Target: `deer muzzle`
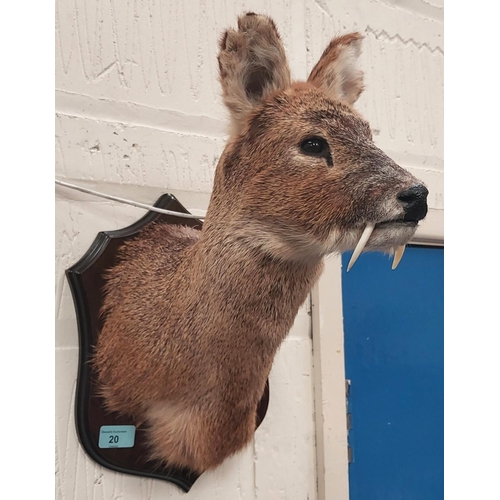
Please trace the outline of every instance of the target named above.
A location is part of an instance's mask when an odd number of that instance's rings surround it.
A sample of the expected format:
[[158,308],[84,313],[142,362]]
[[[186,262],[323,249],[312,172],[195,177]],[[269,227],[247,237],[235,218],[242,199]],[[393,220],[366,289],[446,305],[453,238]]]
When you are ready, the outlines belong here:
[[[384,221],[376,223],[371,222],[367,224],[355,248],[346,271],[350,270],[368,243],[373,231],[377,228],[382,228],[385,226],[394,226],[399,224],[403,226],[416,226],[426,215],[428,210],[427,199],[429,192],[427,188],[422,184],[417,184],[398,193],[397,198],[403,207],[404,213],[402,218]],[[397,268],[402,258],[405,249],[405,245],[400,245],[392,249],[394,257],[392,265],[393,270]]]

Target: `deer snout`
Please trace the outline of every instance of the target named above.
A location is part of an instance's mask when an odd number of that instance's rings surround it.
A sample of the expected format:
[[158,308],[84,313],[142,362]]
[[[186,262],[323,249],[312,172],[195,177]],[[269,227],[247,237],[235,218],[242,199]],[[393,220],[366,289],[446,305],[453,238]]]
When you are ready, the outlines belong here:
[[428,189],[423,184],[418,184],[398,193],[397,197],[401,204],[403,205],[405,213],[403,221],[418,221],[422,219],[426,216],[428,208],[427,203],[427,197],[429,193]]

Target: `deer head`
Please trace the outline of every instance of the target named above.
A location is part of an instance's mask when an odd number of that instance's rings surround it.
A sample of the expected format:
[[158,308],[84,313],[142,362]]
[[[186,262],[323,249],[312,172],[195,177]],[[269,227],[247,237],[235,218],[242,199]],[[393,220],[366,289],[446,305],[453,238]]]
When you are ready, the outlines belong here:
[[311,72],[307,82],[292,82],[285,52],[274,22],[265,16],[248,13],[238,19],[238,30],[227,30],[220,39],[219,65],[224,101],[231,114],[231,136],[216,173],[212,202],[207,218],[208,223],[213,216],[219,223],[222,216],[228,226],[233,221],[245,221],[249,244],[258,247],[276,257],[289,260],[316,259],[332,252],[353,249],[359,241],[357,254],[363,249],[387,251],[405,245],[414,234],[418,223],[427,213],[426,199],[428,192],[423,184],[393,161],[374,144],[369,124],[352,108],[363,89],[363,73],[357,67],[363,37],[358,33],[351,33],[332,40]]

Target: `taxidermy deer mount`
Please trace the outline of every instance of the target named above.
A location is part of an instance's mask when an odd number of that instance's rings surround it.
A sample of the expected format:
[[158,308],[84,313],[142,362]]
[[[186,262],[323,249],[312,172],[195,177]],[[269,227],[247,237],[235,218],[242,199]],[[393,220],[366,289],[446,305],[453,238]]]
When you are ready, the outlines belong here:
[[93,359],[102,395],[108,408],[146,423],[151,457],[171,466],[187,468],[198,473],[219,466],[227,457],[242,449],[252,438],[256,427],[256,411],[277,350],[294,322],[298,310],[322,271],[323,258],[330,253],[355,249],[353,261],[363,249],[395,252],[395,264],[427,211],[427,188],[374,145],[369,124],[352,107],[363,89],[363,73],[356,67],[363,36],[354,32],[331,40],[306,82],[292,82],[284,49],[274,22],[269,17],[249,13],[238,18],[238,30],[229,29],[221,36],[218,58],[223,97],[231,116],[231,134],[216,170],[211,200],[202,229],[154,222],[119,248],[119,263],[108,270],[102,314],[104,321]]

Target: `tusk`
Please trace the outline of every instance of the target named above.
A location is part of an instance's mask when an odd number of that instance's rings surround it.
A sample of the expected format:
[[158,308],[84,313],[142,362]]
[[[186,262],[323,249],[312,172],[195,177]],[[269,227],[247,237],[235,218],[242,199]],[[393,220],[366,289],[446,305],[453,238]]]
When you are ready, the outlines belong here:
[[371,235],[375,227],[375,224],[369,223],[365,228],[355,248],[347,268],[348,272],[352,267],[363,250]]
[[392,265],[392,270],[395,270],[399,264],[401,260],[405,250],[405,245],[401,245],[396,249]]

